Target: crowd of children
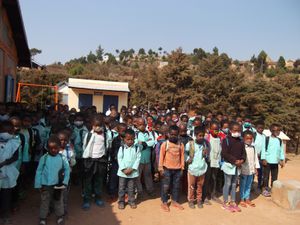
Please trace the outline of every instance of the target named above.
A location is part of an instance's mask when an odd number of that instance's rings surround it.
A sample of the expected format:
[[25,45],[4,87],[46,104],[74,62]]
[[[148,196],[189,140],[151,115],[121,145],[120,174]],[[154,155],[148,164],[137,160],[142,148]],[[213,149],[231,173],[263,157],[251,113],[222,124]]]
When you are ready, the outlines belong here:
[[[271,173],[271,186],[278,176],[278,165],[283,166],[285,161],[282,141],[278,138],[281,126],[275,123],[270,126],[271,136],[267,137],[263,134],[264,122],[259,120],[254,126],[249,118],[233,117],[219,113],[215,115],[208,113],[205,117],[195,113],[179,112],[154,108],[147,110],[135,107],[130,108],[122,107],[120,113],[113,104],[106,113],[98,113],[95,107],[82,108],[80,112],[58,104],[57,109],[51,108],[44,110],[28,110],[26,105],[15,103],[0,104],[0,190],[1,214],[4,224],[9,224],[11,211],[18,208],[20,200],[26,198],[31,186],[40,190],[41,200],[39,218],[39,225],[45,225],[49,212],[54,212],[57,217],[57,224],[62,225],[68,214],[68,196],[72,185],[82,186],[83,210],[90,210],[93,201],[97,207],[105,207],[105,202],[103,196],[106,191],[111,199],[118,198],[118,209],[123,210],[127,204],[134,210],[143,200],[156,196],[155,184],[160,182],[161,209],[169,213],[171,206],[180,210],[184,209],[179,201],[180,195],[185,195],[191,209],[211,204],[211,200],[221,203],[223,209],[232,212],[240,212],[242,207],[256,207],[250,195],[254,179],[257,174],[257,188],[266,197],[270,196],[269,177]],[[235,198],[238,185],[240,197]],[[219,197],[223,194],[223,202]]]

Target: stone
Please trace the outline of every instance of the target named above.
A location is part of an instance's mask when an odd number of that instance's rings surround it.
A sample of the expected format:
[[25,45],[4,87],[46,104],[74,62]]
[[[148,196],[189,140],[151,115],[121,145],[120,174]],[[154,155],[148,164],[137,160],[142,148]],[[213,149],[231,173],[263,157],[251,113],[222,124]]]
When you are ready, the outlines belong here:
[[300,210],[300,181],[294,180],[286,180],[280,181],[282,180],[278,180],[273,182],[272,193],[272,198],[273,202],[274,202],[281,207],[290,210]]

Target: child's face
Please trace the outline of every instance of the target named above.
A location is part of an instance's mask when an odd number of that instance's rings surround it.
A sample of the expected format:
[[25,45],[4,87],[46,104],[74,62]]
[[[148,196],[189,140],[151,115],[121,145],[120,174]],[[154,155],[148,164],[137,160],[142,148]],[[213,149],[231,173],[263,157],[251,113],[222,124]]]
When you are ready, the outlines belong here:
[[222,127],[222,129],[226,129],[229,128],[229,124],[228,123],[224,123]]
[[195,127],[200,126],[201,126],[201,121],[199,120],[195,120],[193,124],[194,124]]
[[253,135],[248,134],[243,137],[245,143],[249,145],[251,145],[253,141]]
[[210,129],[210,131],[211,135],[216,137],[217,135],[218,137],[219,131],[219,127],[215,124],[211,124]]
[[62,149],[66,149],[65,148],[68,142],[68,139],[66,135],[61,133],[58,135],[58,137],[60,141],[60,146]]
[[159,131],[161,127],[161,125],[160,124],[156,124],[154,128],[155,131]]
[[184,116],[184,117],[181,118],[181,121],[185,123],[189,122],[188,121],[188,118]]
[[180,126],[179,129],[179,135],[182,136],[186,136],[187,134],[187,127],[185,126]]
[[124,139],[124,143],[129,147],[131,147],[133,145],[134,141],[134,136],[130,135],[131,134],[126,134]]
[[271,133],[272,131],[272,135],[276,137],[279,136],[280,132],[280,128],[278,127],[273,127]]
[[31,126],[32,121],[31,120],[30,118],[24,118],[22,122],[23,127],[26,128],[30,128]]
[[133,120],[132,119],[128,119],[127,121],[127,125],[130,126],[134,125],[133,124]]
[[10,122],[12,122],[14,128],[14,132],[17,133],[20,131],[21,127],[21,120],[17,119],[14,119]]
[[137,122],[137,128],[142,132],[144,132],[146,128],[145,121],[143,119],[139,119]]
[[196,140],[199,144],[200,143],[204,140],[204,135],[206,135],[202,132],[201,132],[197,134],[196,136]]
[[95,133],[100,134],[102,134],[104,131],[102,125],[99,123],[94,123],[93,125],[93,129]]
[[264,129],[264,126],[262,125],[257,125],[256,129],[258,133],[262,134]]
[[54,156],[58,154],[59,152],[59,145],[58,147],[57,143],[49,142],[48,145],[49,154]]

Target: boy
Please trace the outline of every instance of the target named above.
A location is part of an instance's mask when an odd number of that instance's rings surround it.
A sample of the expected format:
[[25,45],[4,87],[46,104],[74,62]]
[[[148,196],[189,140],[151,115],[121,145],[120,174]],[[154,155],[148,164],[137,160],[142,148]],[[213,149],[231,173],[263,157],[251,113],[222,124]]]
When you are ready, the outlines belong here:
[[139,170],[138,170],[141,157],[141,152],[140,154],[139,146],[134,144],[135,132],[130,129],[126,129],[124,137],[124,144],[120,148],[118,152],[118,161],[119,167],[118,171],[119,181],[119,199],[118,208],[122,210],[125,208],[125,194],[127,189],[128,197],[128,202],[131,208],[133,209],[137,208],[135,201],[135,197],[134,195],[136,179],[139,175]]
[[118,191],[118,186],[119,182],[117,173],[119,168],[117,158],[118,153],[119,149],[123,144],[123,140],[127,126],[125,123],[119,123],[117,127],[118,132],[119,134],[114,138],[112,142],[112,146],[109,150],[109,153],[111,165],[109,177],[109,188],[108,192],[112,199],[117,195]]
[[[222,150],[221,155],[224,160],[221,168],[224,173],[224,179],[223,194],[224,202],[222,206],[223,210],[227,210],[230,212],[241,212],[241,209],[237,206],[236,201],[236,186],[238,175],[238,170],[245,161],[246,159],[245,145],[241,140],[241,126],[238,122],[233,122],[230,126],[230,134],[227,138],[223,140],[222,145]],[[229,193],[231,196],[231,202],[228,201]]]
[[256,152],[257,152],[258,158],[260,162],[260,168],[257,169],[258,174],[257,176],[258,182],[257,186],[260,191],[262,187],[263,168],[261,160],[261,153],[263,149],[265,149],[266,136],[263,134],[264,128],[265,126],[263,121],[258,121],[256,124],[256,133],[254,133],[254,144]]
[[263,165],[263,186],[264,190],[262,194],[266,197],[270,197],[271,195],[269,187],[269,178],[271,172],[271,187],[273,184],[273,182],[277,180],[278,176],[278,164],[280,164],[281,168],[283,168],[285,159],[283,146],[282,141],[278,136],[279,136],[281,129],[280,130],[280,125],[276,124],[272,124],[270,127],[271,135],[270,137],[266,137],[266,142],[264,150],[263,148],[261,154],[261,158]]
[[83,165],[84,169],[83,184],[83,188],[84,202],[82,206],[83,210],[90,210],[90,202],[92,198],[92,191],[96,192],[95,193],[95,201],[96,205],[100,207],[104,207],[104,202],[102,199],[103,185],[106,178],[107,173],[108,153],[107,148],[108,136],[103,123],[100,118],[94,118],[92,124],[92,130],[85,136],[83,144],[83,150],[84,148],[83,157]]
[[139,177],[137,181],[137,185],[138,197],[141,199],[143,196],[143,189],[141,181],[141,177],[143,174],[143,177],[148,195],[151,197],[153,196],[153,184],[151,168],[151,155],[152,149],[155,143],[154,136],[153,138],[152,134],[146,131],[146,127],[145,120],[141,117],[137,119],[137,127],[138,131],[136,134],[136,142],[140,145],[141,145],[142,150],[141,151],[141,159],[139,167]]
[[73,144],[76,158],[76,164],[73,171],[73,181],[75,184],[82,183],[83,175],[83,161],[82,157],[83,151],[83,142],[84,138],[88,132],[88,130],[84,124],[84,119],[82,114],[80,113],[75,114],[73,130],[71,138],[71,143]]
[[246,156],[247,154],[246,161],[242,164],[241,168],[240,183],[240,194],[241,200],[240,204],[243,208],[248,206],[255,207],[254,203],[250,201],[250,197],[251,187],[253,180],[255,174],[257,174],[257,170],[259,167],[259,161],[257,155],[257,153],[255,147],[251,144],[253,144],[253,134],[250,130],[246,130],[243,134],[243,138],[245,146]]
[[185,164],[184,155],[184,148],[183,144],[178,141],[179,133],[179,128],[176,126],[172,126],[169,128],[168,141],[164,142],[161,146],[159,161],[159,171],[162,178],[163,176],[162,184],[161,197],[162,203],[161,208],[166,212],[170,211],[168,204],[168,195],[171,191],[172,202],[172,206],[181,210],[185,209],[178,203],[179,199],[180,182],[182,173],[184,169]]
[[41,157],[36,173],[35,180],[35,188],[40,190],[41,194],[40,217],[40,225],[45,225],[47,216],[48,216],[50,203],[53,202],[54,206],[55,213],[57,217],[57,225],[64,225],[64,217],[63,219],[64,211],[62,192],[61,189],[66,187],[68,185],[70,173],[69,164],[66,158],[60,154],[59,155],[60,143],[59,138],[55,136],[51,136],[48,141],[48,153],[47,153]]
[[192,140],[187,143],[185,151],[188,155],[187,159],[188,167],[188,203],[190,208],[194,209],[195,207],[194,202],[195,204],[195,190],[197,194],[196,198],[198,208],[203,208],[202,199],[202,187],[204,183],[205,175],[207,168],[207,164],[205,158],[207,151],[204,138],[205,132],[204,128],[199,127],[195,127],[194,131],[195,133],[196,140]]
[[10,121],[5,121],[0,124],[0,207],[2,210],[3,224],[10,224],[10,216],[12,197],[12,193],[13,189],[16,185],[18,176],[19,176],[19,172],[16,167],[16,163],[18,159],[18,150],[20,145],[20,141],[14,138],[13,131],[13,126]]

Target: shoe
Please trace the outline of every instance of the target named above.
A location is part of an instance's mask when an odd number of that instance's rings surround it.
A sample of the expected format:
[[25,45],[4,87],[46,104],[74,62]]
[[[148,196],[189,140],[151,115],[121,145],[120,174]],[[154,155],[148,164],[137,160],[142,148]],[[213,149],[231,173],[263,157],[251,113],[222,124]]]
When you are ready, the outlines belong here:
[[85,202],[84,204],[83,202],[82,209],[86,211],[90,209],[90,205],[91,206],[89,202]]
[[255,203],[254,203],[248,199],[249,200],[246,200],[245,204],[249,205],[251,207],[256,207]]
[[39,225],[46,225],[46,223],[47,225],[46,220],[42,219],[39,221]]
[[271,197],[271,194],[266,188],[262,193],[263,196],[266,197]]
[[125,205],[124,202],[120,202],[119,204],[118,202],[118,209],[123,210],[125,209]]
[[95,201],[96,205],[99,207],[104,207],[105,205],[104,201],[98,199],[98,200]]
[[183,208],[178,202],[172,201],[172,206],[180,210],[184,210],[184,206]]
[[170,211],[169,207],[167,203],[163,203],[162,202],[161,207],[163,210],[163,211],[167,212],[171,212]]
[[241,210],[236,203],[231,203],[231,208],[236,212],[241,212]]
[[225,202],[223,203],[221,208],[228,211],[233,213],[234,212],[235,212],[232,208],[230,204],[230,203]]
[[57,225],[64,225],[65,223],[63,217],[59,217],[57,220]]
[[211,205],[213,204],[209,201],[211,200],[205,199],[203,203],[206,205]]
[[129,204],[131,208],[132,209],[136,209],[137,207],[136,203],[131,203]]
[[191,209],[195,209],[195,206],[193,201],[189,201],[188,204],[188,205]]
[[197,207],[200,209],[204,208],[203,207],[203,205],[202,201],[200,201],[197,203]]
[[247,208],[247,205],[245,201],[243,200],[242,200],[239,205],[242,207]]

